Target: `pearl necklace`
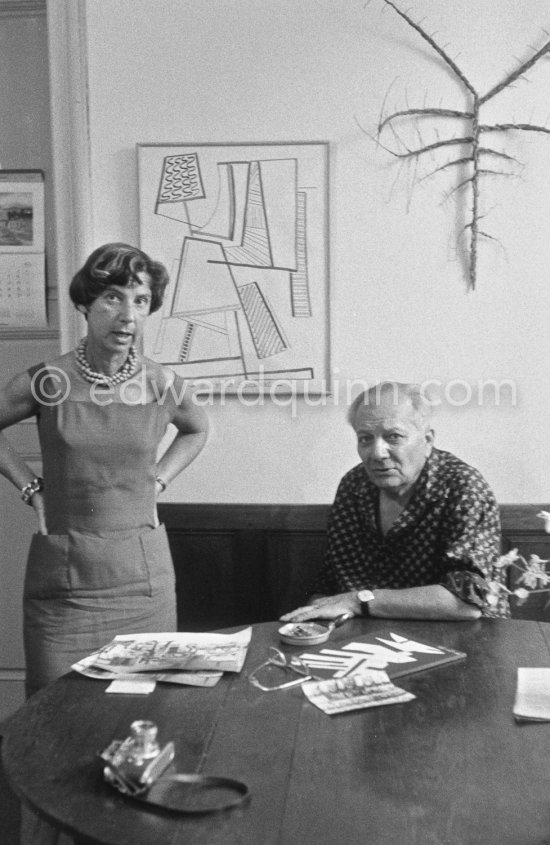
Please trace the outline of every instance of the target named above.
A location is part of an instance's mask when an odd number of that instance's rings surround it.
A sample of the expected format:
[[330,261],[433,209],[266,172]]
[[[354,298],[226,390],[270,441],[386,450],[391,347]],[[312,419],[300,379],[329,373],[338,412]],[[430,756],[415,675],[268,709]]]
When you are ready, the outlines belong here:
[[77,368],[80,374],[87,382],[98,385],[111,387],[127,380],[134,375],[138,367],[138,362],[136,348],[132,345],[130,348],[128,356],[123,366],[112,376],[107,374],[93,371],[86,356],[86,338],[83,338],[80,342],[75,351],[76,363]]

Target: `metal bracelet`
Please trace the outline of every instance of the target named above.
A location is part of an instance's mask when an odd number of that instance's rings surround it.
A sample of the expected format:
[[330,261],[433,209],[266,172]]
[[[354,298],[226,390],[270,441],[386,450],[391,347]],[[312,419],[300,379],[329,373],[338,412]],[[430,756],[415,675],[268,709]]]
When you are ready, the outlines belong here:
[[32,498],[35,493],[42,491],[44,487],[44,483],[42,477],[35,477],[32,481],[28,483],[21,488],[21,497],[24,502],[32,507]]

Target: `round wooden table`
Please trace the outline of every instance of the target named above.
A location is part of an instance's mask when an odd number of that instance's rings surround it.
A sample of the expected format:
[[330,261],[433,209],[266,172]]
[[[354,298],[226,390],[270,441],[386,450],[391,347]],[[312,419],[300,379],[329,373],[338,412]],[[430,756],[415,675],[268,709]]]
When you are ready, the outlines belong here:
[[[277,622],[254,626],[247,662],[240,675],[226,674],[214,688],[195,688],[161,684],[147,697],[104,694],[107,683],[69,674],[35,695],[12,719],[3,742],[3,763],[13,789],[34,810],[82,842],[109,845],[179,845],[331,845],[365,843],[384,845],[513,845],[550,842],[550,723],[518,725],[512,715],[518,666],[550,666],[550,624],[516,620],[445,623],[355,619],[333,633],[329,645],[340,645],[364,635],[393,633],[467,652],[467,660],[398,679],[395,683],[417,695],[415,701],[329,717],[307,701],[300,688],[265,693],[250,685],[246,674],[266,659],[269,645],[278,645]],[[147,809],[104,784],[97,755],[112,739],[126,736],[132,720],[153,719],[159,726],[161,741],[175,740],[177,769],[236,778],[248,784],[252,798],[242,806],[215,814],[194,817]]]

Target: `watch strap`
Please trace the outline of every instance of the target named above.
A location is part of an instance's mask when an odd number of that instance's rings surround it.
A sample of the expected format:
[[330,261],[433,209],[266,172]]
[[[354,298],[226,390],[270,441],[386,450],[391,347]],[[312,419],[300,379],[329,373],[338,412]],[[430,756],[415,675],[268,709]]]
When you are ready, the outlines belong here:
[[[374,595],[372,591],[368,589],[363,589],[357,592],[357,597],[361,606],[361,614],[363,617],[367,617],[371,616],[370,609],[370,602],[374,599]],[[365,598],[362,598],[362,595],[365,595]]]
[[361,615],[364,617],[370,617],[370,613],[369,602],[361,602]]

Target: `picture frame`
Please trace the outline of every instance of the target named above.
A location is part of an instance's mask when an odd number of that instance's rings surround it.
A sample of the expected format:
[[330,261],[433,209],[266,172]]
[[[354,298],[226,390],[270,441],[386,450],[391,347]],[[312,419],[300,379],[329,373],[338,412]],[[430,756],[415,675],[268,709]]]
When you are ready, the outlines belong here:
[[167,364],[198,389],[235,394],[243,391],[324,394],[330,391],[329,356],[329,144],[323,141],[270,143],[137,143],[140,243],[143,250],[166,265],[171,279],[161,310],[147,320],[144,341],[144,353],[157,362]]
[[5,253],[19,254],[28,253],[43,253],[45,249],[44,175],[41,170],[0,170],[0,254]]
[[40,169],[0,169],[0,338],[45,338],[54,333],[48,326],[46,304],[44,175]]

